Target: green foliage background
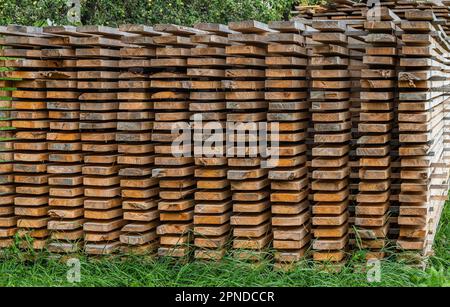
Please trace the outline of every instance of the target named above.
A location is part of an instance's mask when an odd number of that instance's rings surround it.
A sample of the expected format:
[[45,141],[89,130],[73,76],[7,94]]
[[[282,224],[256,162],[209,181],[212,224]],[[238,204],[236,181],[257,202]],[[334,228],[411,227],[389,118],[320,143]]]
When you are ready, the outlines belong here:
[[[198,22],[211,22],[226,23],[230,21],[253,19],[265,22],[272,20],[278,20],[287,19],[295,3],[305,2],[314,3],[321,0],[185,0],[81,0],[81,24],[94,24],[114,26],[126,23],[140,23],[144,24],[167,23],[173,23],[187,25],[192,25]],[[0,0],[0,25],[13,24],[32,25],[39,26],[46,25],[48,19],[55,24],[69,24],[66,17],[68,9],[67,0]]]

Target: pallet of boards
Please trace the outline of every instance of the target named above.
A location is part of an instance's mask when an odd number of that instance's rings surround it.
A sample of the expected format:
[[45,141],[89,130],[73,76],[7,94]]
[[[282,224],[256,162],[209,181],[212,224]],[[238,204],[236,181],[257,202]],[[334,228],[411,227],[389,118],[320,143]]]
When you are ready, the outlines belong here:
[[[11,97],[13,88],[13,83],[6,75],[8,69],[3,58],[4,52],[0,48],[0,128],[0,203],[0,248],[7,248],[13,244],[13,237],[17,231],[16,222],[16,218],[14,214],[14,205],[15,191],[13,165],[13,148],[14,132],[12,129],[11,117],[12,109]],[[0,28],[0,32],[6,30]],[[0,38],[0,47],[2,44]]]
[[403,71],[399,73],[399,112],[398,116],[401,166],[401,190],[399,198],[400,206],[398,221],[400,232],[397,243],[398,249],[416,251],[425,256],[430,253],[432,243],[436,230],[436,225],[445,202],[447,198],[448,188],[449,166],[444,154],[444,131],[446,116],[446,106],[448,102],[448,96],[450,59],[449,54],[450,46],[447,36],[441,31],[436,17],[431,10],[411,10],[405,13],[406,20],[402,21],[401,26],[403,33],[401,39],[403,43],[400,64]]
[[310,97],[312,114],[312,121],[314,125],[314,145],[312,149],[311,174],[311,185],[313,205],[312,210],[313,215],[312,220],[314,239],[312,244],[314,261],[329,261],[338,265],[344,260],[349,238],[348,210],[349,204],[349,179],[350,171],[349,160],[351,133],[350,92],[351,84],[350,80],[348,38],[345,32],[347,26],[345,22],[329,20],[313,20],[312,27],[317,30],[312,36],[312,40],[317,43],[312,50],[313,54],[310,59],[311,85]]
[[309,192],[306,139],[309,119],[308,86],[306,71],[308,62],[305,38],[301,33],[307,29],[305,25],[296,21],[270,22],[268,27],[280,33],[269,33],[266,61],[265,99],[268,103],[268,111],[267,118],[271,140],[276,136],[278,144],[270,147],[272,156],[266,160],[269,168],[268,177],[270,181],[271,193],[270,197],[272,218],[271,222],[273,230],[273,247],[275,251],[275,259],[278,266],[282,267],[302,259],[309,245],[311,236]]
[[[223,134],[216,139],[215,134],[225,130],[227,113],[226,108],[225,93],[222,86],[221,80],[225,78],[226,64],[226,57],[225,48],[231,44],[227,36],[235,32],[229,29],[227,25],[206,23],[195,24],[196,29],[209,32],[205,34],[198,34],[191,36],[191,41],[198,45],[190,50],[190,56],[187,60],[187,75],[192,81],[187,81],[187,85],[190,90],[190,102],[189,109],[192,113],[191,122],[194,146],[195,176],[197,183],[197,190],[194,196],[195,201],[194,218],[194,234],[195,258],[201,259],[218,260],[224,256],[230,236],[230,218],[232,211],[232,205],[230,183],[227,177],[226,141]],[[209,147],[208,140],[212,141]]]
[[271,29],[265,24],[255,21],[245,21],[241,22],[229,22],[229,28],[239,33],[229,34],[228,39],[236,44],[226,47],[226,64],[233,67],[226,69],[226,80],[221,81],[226,91],[228,133],[227,137],[231,144],[227,149],[228,155],[228,168],[227,177],[230,181],[233,201],[233,214],[231,218],[231,224],[233,228],[233,253],[235,257],[251,261],[259,261],[266,255],[266,251],[272,240],[270,202],[270,183],[267,176],[269,170],[264,164],[264,158],[258,148],[258,144],[263,141],[262,129],[267,131],[267,127],[258,127],[260,123],[265,123],[267,119],[267,101],[265,101],[265,74],[267,50],[269,39],[269,34],[278,32]]
[[151,98],[153,92],[150,86],[152,70],[150,60],[155,58],[157,45],[154,41],[154,37],[161,36],[161,33],[148,26],[130,24],[121,26],[118,29],[135,35],[122,36],[122,42],[133,46],[124,47],[120,49],[120,57],[119,66],[121,70],[118,83],[119,91],[119,107],[116,138],[118,145],[118,155],[117,162],[121,167],[119,171],[123,214],[125,224],[121,230],[120,240],[122,244],[121,251],[143,254],[150,254],[157,250],[159,240],[156,233],[156,229],[159,224],[159,213],[158,208],[159,192],[158,179],[152,176],[155,159],[155,145],[152,141],[152,133],[154,118],[153,102]]
[[80,104],[78,100],[79,92],[77,87],[76,56],[75,48],[70,44],[70,38],[77,29],[73,27],[58,27],[46,27],[42,30],[48,35],[55,35],[49,39],[52,45],[41,48],[42,58],[49,62],[56,61],[62,61],[61,65],[53,69],[45,75],[46,100],[49,122],[49,130],[46,137],[49,154],[49,163],[47,170],[49,189],[49,221],[47,226],[50,236],[48,247],[49,251],[56,253],[74,253],[83,248],[82,244],[84,235],[83,231],[84,215],[83,203],[85,199],[82,174],[83,156],[79,123],[80,111]]
[[14,110],[11,115],[12,119],[12,125],[15,129],[14,154],[13,170],[17,196],[14,201],[14,213],[17,220],[18,236],[24,239],[20,242],[20,248],[45,249],[49,233],[47,228],[49,203],[49,190],[47,168],[49,164],[49,154],[46,139],[46,135],[49,129],[48,112],[45,100],[46,100],[45,82],[40,71],[50,70],[62,66],[62,61],[55,61],[49,62],[42,58],[41,48],[51,46],[48,35],[43,33],[42,28],[19,26],[7,26],[3,44],[8,47],[3,50],[6,56],[15,58],[6,61],[6,66],[16,69],[9,75],[14,78],[20,78],[20,81],[15,81],[14,86],[12,106]]
[[195,164],[192,154],[190,120],[191,113],[189,109],[189,91],[186,81],[188,81],[187,70],[187,60],[190,56],[190,49],[197,45],[191,41],[190,36],[198,34],[206,34],[207,32],[197,29],[169,24],[159,24],[154,26],[155,30],[166,33],[166,35],[155,37],[154,41],[159,45],[156,50],[156,58],[151,60],[151,66],[157,70],[151,75],[151,86],[156,92],[151,96],[154,102],[155,118],[152,139],[155,143],[155,167],[152,172],[153,177],[159,178],[159,194],[160,200],[158,204],[161,223],[156,230],[160,238],[160,246],[157,253],[161,256],[188,257],[192,251],[192,237],[194,210],[194,193],[196,189],[196,184],[194,176]]
[[80,107],[80,119],[79,128],[81,132],[82,149],[84,162],[82,169],[84,192],[84,214],[85,222],[83,226],[86,254],[111,254],[116,251],[120,245],[120,239],[121,229],[124,225],[119,172],[121,166],[117,163],[118,153],[118,144],[116,140],[117,116],[119,109],[119,95],[118,80],[120,73],[119,61],[121,48],[129,45],[121,42],[121,37],[129,34],[114,28],[99,26],[82,26],[77,28],[77,32],[86,36],[76,38],[77,76],[77,87],[80,93],[79,97]]

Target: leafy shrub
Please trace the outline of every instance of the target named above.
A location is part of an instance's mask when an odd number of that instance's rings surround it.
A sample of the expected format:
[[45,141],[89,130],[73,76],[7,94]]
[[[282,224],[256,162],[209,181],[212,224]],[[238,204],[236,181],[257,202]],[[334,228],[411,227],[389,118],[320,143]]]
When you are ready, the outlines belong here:
[[67,20],[66,16],[68,8],[66,4],[66,0],[0,0],[0,24],[2,25],[14,23],[16,24],[40,26],[46,24],[48,19],[49,19],[58,24],[66,24]]
[[[187,25],[192,25],[198,22],[211,22],[226,23],[230,21],[235,21],[253,19],[265,22],[272,20],[280,20],[288,18],[290,12],[297,0],[126,0],[81,0],[81,23],[86,24],[94,24],[114,26],[126,23],[140,23],[144,24],[167,23],[173,23]],[[0,0],[0,24],[9,24],[13,23],[27,25],[44,25],[49,20],[55,24],[68,24],[66,15],[68,10],[66,0]]]

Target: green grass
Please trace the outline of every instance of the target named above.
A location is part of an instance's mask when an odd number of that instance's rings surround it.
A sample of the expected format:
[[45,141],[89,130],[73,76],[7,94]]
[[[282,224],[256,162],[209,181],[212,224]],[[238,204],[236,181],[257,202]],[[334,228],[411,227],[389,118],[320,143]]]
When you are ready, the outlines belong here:
[[332,273],[317,269],[308,261],[299,264],[294,270],[287,272],[274,270],[269,260],[256,266],[227,257],[218,263],[198,262],[183,263],[168,259],[155,259],[139,256],[88,258],[82,255],[78,256],[81,264],[81,281],[77,283],[71,283],[66,280],[67,273],[70,268],[66,263],[66,258],[57,259],[48,257],[46,252],[37,253],[19,251],[13,248],[5,251],[0,260],[0,286],[373,286],[450,286],[449,272],[450,255],[449,247],[450,227],[449,223],[450,215],[450,206],[445,207],[435,243],[435,255],[430,258],[429,266],[425,271],[396,261],[393,256],[389,257],[381,262],[381,282],[368,282],[365,269],[364,250],[355,254],[340,273]]

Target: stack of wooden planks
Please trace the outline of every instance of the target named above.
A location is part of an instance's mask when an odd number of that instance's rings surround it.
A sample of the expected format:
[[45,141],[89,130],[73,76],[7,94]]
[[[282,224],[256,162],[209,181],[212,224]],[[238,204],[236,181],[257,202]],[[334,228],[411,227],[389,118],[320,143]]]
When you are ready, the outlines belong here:
[[439,216],[447,196],[449,171],[448,162],[444,157],[444,131],[449,84],[449,41],[445,39],[436,22],[436,17],[432,11],[411,10],[405,13],[406,20],[402,21],[401,27],[404,32],[401,37],[403,43],[400,64],[403,71],[399,73],[399,137],[400,145],[399,152],[401,160],[401,190],[399,198],[400,206],[398,221],[400,228],[399,238],[397,242],[399,248],[409,250],[423,250],[426,254],[430,251],[436,228],[436,217]]
[[193,131],[195,170],[195,176],[197,183],[197,190],[195,194],[195,213],[194,217],[195,257],[201,259],[220,259],[225,255],[226,247],[230,237],[230,219],[232,211],[232,205],[230,183],[227,177],[226,141],[223,134],[215,135],[226,128],[226,107],[225,94],[221,82],[225,77],[226,67],[226,57],[225,48],[231,45],[228,39],[228,34],[235,33],[225,25],[217,24],[199,23],[194,28],[209,32],[205,34],[198,34],[191,37],[192,42],[199,45],[191,49],[191,56],[187,61],[187,75],[193,80],[189,83],[190,95],[191,126]]
[[157,36],[153,39],[158,45],[156,52],[156,58],[151,60],[151,66],[161,70],[151,75],[151,88],[160,90],[153,95],[155,114],[154,132],[152,136],[152,141],[159,142],[155,146],[155,164],[157,168],[153,169],[152,176],[160,178],[159,185],[160,190],[158,208],[160,212],[161,225],[157,229],[160,240],[159,255],[169,255],[175,257],[186,257],[191,251],[194,210],[194,195],[196,184],[194,177],[194,159],[192,155],[191,138],[191,131],[189,123],[191,112],[189,112],[189,87],[185,85],[188,79],[187,72],[187,60],[190,55],[190,49],[196,45],[191,42],[190,35],[204,34],[208,33],[194,28],[165,24],[155,25],[154,30],[167,33],[165,35]]
[[397,29],[396,25],[387,14],[385,20],[375,21],[369,20],[365,22],[365,28],[368,32],[366,39],[367,45],[363,61],[368,67],[361,72],[361,102],[360,121],[358,125],[359,139],[358,137],[357,155],[359,159],[359,193],[356,198],[355,219],[356,233],[362,247],[373,251],[367,256],[371,257],[382,258],[389,226],[388,219],[388,212],[390,205],[391,190],[393,173],[391,169],[391,161],[393,160],[391,142],[393,141],[391,133],[394,127],[394,106],[396,95],[396,87],[397,39],[394,33]]
[[306,19],[315,18],[324,19],[324,18],[348,20],[353,19],[361,19],[367,10],[366,4],[350,0],[335,0],[333,1],[328,1],[328,3],[324,5],[323,4],[307,6],[302,5],[296,6],[294,11],[291,12],[293,19],[297,19],[308,18]]
[[348,46],[349,52],[349,64],[348,68],[350,75],[351,88],[350,91],[350,103],[351,121],[352,125],[349,157],[350,175],[349,219],[349,248],[360,248],[359,241],[359,235],[355,233],[355,226],[357,198],[359,191],[359,167],[360,161],[357,154],[358,144],[358,139],[362,136],[358,129],[360,121],[360,115],[362,108],[361,92],[364,90],[361,83],[363,71],[369,67],[364,63],[363,59],[366,52],[367,45],[365,42],[365,37],[368,33],[364,28],[364,21],[358,20],[353,20],[347,25],[346,32],[349,42]]
[[311,72],[311,91],[310,95],[312,114],[312,120],[314,124],[314,146],[312,150],[312,162],[311,186],[314,202],[312,223],[315,240],[313,241],[314,259],[320,261],[330,261],[338,263],[344,259],[349,237],[349,215],[348,211],[349,201],[349,179],[350,173],[349,160],[351,133],[350,92],[351,84],[350,80],[348,38],[345,32],[346,26],[343,22],[330,20],[313,20],[312,27],[320,31],[312,34],[312,39],[317,45],[313,47],[313,54],[310,60]]
[[[346,0],[334,0],[332,1],[325,1],[325,4],[312,5],[308,6],[302,5],[298,5],[291,13],[293,20],[314,19],[328,19],[352,21],[366,19],[368,14],[379,14],[374,11],[370,12],[370,10],[376,7],[380,7],[388,9],[402,19],[405,19],[405,12],[415,9],[424,10],[432,10],[438,18],[450,20],[450,1],[446,0],[368,0],[364,1]],[[450,34],[450,25],[446,23],[441,26],[445,34]]]
[[[271,155],[267,161],[269,169],[268,177],[271,185],[271,204],[273,235],[274,235],[273,246],[276,250],[275,257],[278,265],[295,262],[303,258],[310,242],[310,206],[308,198],[309,188],[307,161],[307,147],[306,142],[308,123],[310,119],[309,111],[307,73],[306,69],[308,62],[305,37],[301,35],[306,29],[305,24],[295,21],[270,22],[269,27],[280,32],[269,34],[268,56],[266,58],[266,89],[265,98],[268,103],[268,112],[267,119],[272,138],[277,138],[278,146],[271,146]],[[270,163],[271,159],[275,163]]]
[[15,234],[22,238],[22,247],[46,248],[55,253],[72,253],[84,250],[87,254],[134,253],[165,256],[220,260],[228,253],[253,262],[272,255],[278,268],[285,268],[311,255],[315,261],[342,264],[352,250],[367,249],[367,258],[385,258],[391,245],[423,256],[429,255],[449,186],[450,40],[447,35],[450,20],[437,0],[429,4],[404,1],[382,1],[376,8],[346,0],[314,12],[309,9],[291,21],[277,21],[266,24],[255,21],[232,22],[228,25],[202,23],[189,27],[167,24],[149,26],[129,24],[116,28],[102,26],[0,27],[0,63],[3,68],[0,77],[0,247],[11,246]]
[[118,29],[124,32],[133,33],[133,35],[122,36],[122,42],[133,46],[122,47],[119,52],[120,58],[119,64],[120,70],[118,83],[119,93],[119,111],[117,115],[117,127],[116,140],[118,144],[118,154],[117,163],[121,166],[119,171],[124,225],[121,230],[120,240],[123,245],[122,251],[142,254],[149,253],[157,249],[159,242],[156,232],[156,228],[159,224],[159,213],[157,209],[159,197],[158,179],[151,176],[155,161],[154,146],[152,139],[152,133],[154,117],[154,106],[151,97],[153,93],[150,86],[151,62],[156,56],[156,44],[153,38],[163,34],[148,26],[128,24],[122,26]]
[[[46,137],[49,128],[48,113],[46,99],[45,83],[41,78],[40,70],[53,69],[61,66],[61,61],[48,61],[41,59],[42,55],[41,49],[50,45],[49,41],[42,29],[38,27],[8,26],[6,30],[8,34],[3,37],[4,45],[11,47],[5,50],[5,56],[17,58],[6,60],[6,66],[19,70],[10,77],[20,77],[21,81],[14,82],[13,101],[11,117],[13,117],[12,126],[16,128],[14,146],[14,162],[13,166],[15,189],[17,195],[14,200],[14,213],[17,219],[18,235],[24,239],[20,244],[25,248],[44,249],[49,235],[47,224],[49,217],[48,213],[49,191],[47,167],[49,163],[49,155]],[[12,192],[14,187],[10,186]]]
[[[14,133],[11,129],[11,118],[12,108],[11,97],[13,88],[12,87],[13,83],[4,75],[8,69],[5,65],[4,50],[0,50],[0,248],[5,248],[13,245],[13,237],[17,231],[16,224],[16,218],[14,214],[14,200],[15,196],[14,177],[13,166],[14,154],[13,143]],[[4,29],[0,28],[0,33]]]
[[[387,139],[384,152],[385,161],[372,159],[373,164],[365,157],[368,153],[366,148],[382,145],[365,144],[368,138],[381,137],[381,132],[362,132],[372,125],[362,124],[356,135],[358,142],[356,149],[358,157],[355,163],[363,172],[358,173],[362,177],[367,170],[380,172],[383,167],[387,172],[384,176],[384,188],[377,187],[380,197],[383,190],[389,195],[384,195],[388,209],[374,208],[382,204],[380,199],[376,200],[368,196],[370,192],[368,182],[374,189],[376,180],[366,180],[361,177],[357,182],[360,192],[355,198],[355,216],[349,220],[356,223],[355,243],[372,251],[367,257],[381,257],[385,246],[390,242],[396,242],[399,250],[419,251],[420,255],[429,255],[436,228],[436,222],[442,211],[443,202],[447,199],[448,185],[448,151],[445,144],[448,137],[445,127],[448,101],[448,88],[444,80],[448,78],[448,42],[450,11],[447,0],[418,1],[406,0],[387,1],[381,0],[376,7],[374,3],[358,3],[351,1],[334,1],[330,5],[301,8],[299,14],[293,19],[308,23],[315,19],[342,20],[353,26],[358,22],[363,22],[370,34],[361,34],[368,40],[364,64],[371,66],[362,70],[361,83],[362,88],[360,118],[378,117],[377,124],[388,123]],[[417,135],[421,133],[432,135],[421,143]],[[365,202],[368,198],[372,203],[370,209]],[[442,139],[434,141],[433,137],[441,138],[440,133],[444,134]],[[414,153],[406,147],[413,147],[417,150]],[[439,148],[436,142],[444,142]],[[385,95],[375,99],[374,95]],[[420,158],[421,154],[430,158]],[[407,43],[403,40],[404,32]],[[382,121],[379,116],[386,116]],[[382,104],[388,108],[382,109]],[[430,38],[435,36],[440,39]]]
[[47,134],[47,141],[49,153],[49,164],[47,168],[49,189],[49,213],[50,218],[47,227],[50,232],[50,239],[49,250],[53,252],[69,253],[76,252],[81,248],[84,235],[83,229],[84,217],[84,192],[82,170],[84,160],[83,156],[79,121],[80,115],[80,103],[78,99],[79,94],[76,67],[76,52],[70,43],[70,39],[75,31],[74,27],[55,27],[45,27],[43,32],[52,35],[62,35],[58,38],[49,38],[53,45],[42,49],[42,57],[49,61],[61,61],[62,63],[48,74],[45,80],[45,86],[47,93],[46,101],[49,114],[49,130]]
[[114,252],[119,246],[120,230],[124,223],[120,197],[121,193],[120,187],[119,168],[117,164],[117,146],[116,137],[118,104],[118,84],[117,79],[120,73],[118,57],[120,48],[125,46],[119,38],[124,34],[117,29],[98,26],[82,26],[76,31],[87,35],[77,39],[76,53],[77,57],[78,78],[77,82],[80,93],[80,126],[84,164],[82,168],[84,191],[84,216],[86,220],[84,224],[85,251],[90,254],[105,254]]
[[231,225],[233,225],[233,247],[238,258],[258,261],[265,256],[265,249],[272,239],[269,189],[268,170],[263,164],[263,158],[258,146],[262,139],[260,123],[266,123],[267,117],[267,101],[265,101],[265,75],[267,48],[270,36],[278,31],[270,29],[266,24],[254,21],[246,21],[242,22],[233,22],[229,24],[230,29],[239,32],[230,34],[227,38],[237,44],[226,48],[226,64],[233,67],[228,69],[225,75],[231,79],[222,81],[226,89],[228,133],[227,137],[233,142],[231,148],[228,148],[228,164],[229,168],[227,176],[231,184],[233,207],[233,214],[231,218]]

